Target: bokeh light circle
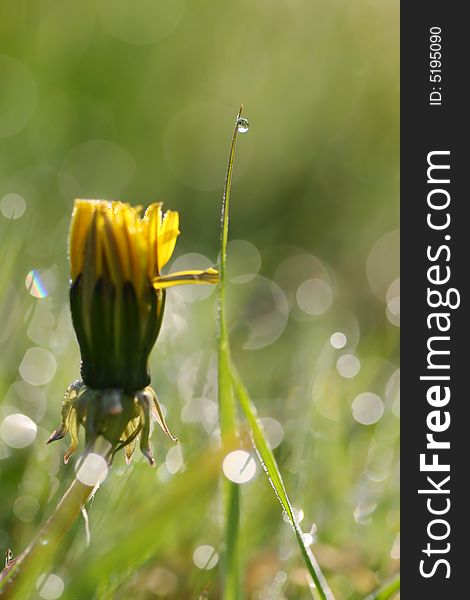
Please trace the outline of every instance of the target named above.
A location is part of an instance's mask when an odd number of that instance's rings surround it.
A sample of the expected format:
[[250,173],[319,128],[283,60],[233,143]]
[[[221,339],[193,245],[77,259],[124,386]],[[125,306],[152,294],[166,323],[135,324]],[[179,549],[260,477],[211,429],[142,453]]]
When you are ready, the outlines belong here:
[[261,265],[261,255],[257,248],[249,242],[244,240],[233,240],[228,243],[227,252],[228,259],[227,262],[227,277],[230,282],[243,284],[251,281],[259,272]]
[[245,350],[256,350],[269,346],[279,339],[286,327],[289,316],[289,309],[286,297],[281,288],[272,280],[258,275],[244,285],[230,285],[228,296],[228,313],[230,326],[235,332],[234,339],[239,338],[239,342]]
[[338,371],[341,376],[345,378],[353,378],[359,373],[360,369],[360,361],[355,355],[351,354],[344,354],[338,358],[336,365]]
[[[198,269],[204,270],[215,265],[204,255],[196,253],[187,253],[174,260],[172,264],[169,272],[172,273],[179,271]],[[170,292],[173,295],[175,295],[187,302],[191,302],[203,300],[211,295],[217,286],[209,285],[191,285],[174,287]]]
[[2,89],[0,96],[0,139],[14,135],[23,129],[28,123],[36,110],[37,100],[37,89],[35,81],[29,70],[20,62],[6,55],[0,54],[0,78]]
[[32,522],[38,511],[40,507],[39,501],[33,496],[29,495],[23,495],[17,497],[13,505],[13,511],[18,519],[26,523]]
[[340,349],[344,348],[347,342],[347,338],[345,334],[341,332],[336,332],[331,335],[330,339],[330,343],[332,347],[336,349]]
[[386,297],[387,291],[392,283],[399,277],[400,269],[400,236],[398,230],[394,230],[383,235],[376,241],[369,253],[367,260],[366,267],[367,277],[371,288],[374,293],[380,300],[384,301]]
[[0,426],[0,435],[5,443],[10,447],[15,448],[23,448],[28,446],[35,440],[37,433],[37,426],[30,418],[23,414],[18,413],[16,414],[11,414],[5,417]]
[[270,445],[272,449],[276,448],[282,443],[284,436],[284,431],[281,423],[275,419],[271,417],[264,417],[259,419],[259,422],[262,427]]
[[371,425],[377,423],[382,417],[384,413],[384,406],[382,400],[378,395],[368,392],[357,395],[352,404],[352,413],[355,420],[359,423],[365,425]]
[[3,216],[8,219],[15,220],[21,218],[25,212],[26,208],[26,202],[24,198],[20,195],[16,193],[9,193],[4,195],[0,201],[0,211]]
[[193,556],[193,562],[199,569],[204,570],[209,570],[213,568],[217,565],[219,558],[218,554],[212,546],[208,545],[201,545],[194,549]]
[[166,457],[165,462],[166,467],[169,473],[174,474],[176,473],[183,467],[184,463],[181,445],[177,444],[168,450]]
[[61,597],[65,589],[65,585],[62,579],[57,575],[52,573],[50,574],[43,574],[37,579],[36,584],[36,588],[40,597],[44,600],[56,600]]
[[239,484],[246,483],[253,479],[256,473],[256,463],[251,454],[243,450],[236,450],[229,453],[225,458],[223,462],[223,470],[224,474],[229,480]]
[[324,281],[320,279],[311,279],[303,282],[299,287],[296,294],[296,298],[299,308],[309,315],[320,315],[327,311],[331,305],[333,300],[333,292],[330,286]]
[[101,484],[108,474],[108,466],[105,459],[101,455],[94,453],[89,453],[82,462],[77,463],[77,474],[76,472],[77,479],[87,486],[93,486]]
[[49,383],[55,375],[57,368],[57,362],[55,356],[49,351],[44,348],[36,347],[27,350],[20,364],[19,369],[20,374],[25,381],[33,385],[43,385]]
[[130,181],[134,174],[136,166],[134,160],[125,149],[107,140],[94,139],[80,144],[71,149],[65,158],[58,176],[59,189],[66,198],[107,198],[118,199],[123,189]]

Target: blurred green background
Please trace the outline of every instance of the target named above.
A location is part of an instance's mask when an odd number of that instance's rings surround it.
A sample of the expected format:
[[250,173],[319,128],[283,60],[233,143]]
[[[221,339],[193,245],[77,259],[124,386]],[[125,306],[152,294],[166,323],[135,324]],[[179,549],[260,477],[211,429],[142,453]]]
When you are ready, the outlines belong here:
[[[398,2],[291,0],[287,2],[260,0],[233,3],[145,0],[20,0],[0,3],[0,464],[0,548],[19,553],[51,512],[74,474],[74,464],[62,465],[65,442],[45,447],[47,436],[57,426],[64,389],[79,375],[79,354],[68,310],[67,232],[74,197],[118,199],[144,205],[159,199],[180,212],[181,232],[172,268],[204,267],[217,261],[221,196],[233,122],[242,101],[251,127],[239,140],[234,182],[229,254],[229,314],[234,357],[263,418],[301,524],[338,600],[364,597],[399,569],[398,456],[399,417],[398,124]],[[223,536],[219,476],[210,466],[210,456],[218,446],[216,380],[216,308],[213,288],[170,289],[164,326],[151,359],[152,380],[182,445],[174,447],[156,429],[152,437],[158,468],[148,468],[137,451],[132,467],[120,456],[88,509],[90,537],[88,546],[84,521],[75,523],[51,572],[31,595],[31,599],[219,598]],[[245,597],[255,600],[309,599],[312,593],[291,530],[260,467],[242,487],[241,551]]]

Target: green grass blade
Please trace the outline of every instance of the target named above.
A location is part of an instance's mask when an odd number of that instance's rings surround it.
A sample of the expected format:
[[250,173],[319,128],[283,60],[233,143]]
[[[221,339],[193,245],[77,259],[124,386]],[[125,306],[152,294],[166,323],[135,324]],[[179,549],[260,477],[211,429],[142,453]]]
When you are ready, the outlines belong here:
[[218,347],[218,381],[220,421],[222,438],[227,437],[232,437],[236,432],[237,427],[230,372],[230,351],[226,315],[226,269],[230,200],[232,177],[238,131],[237,123],[242,111],[240,107],[233,133],[224,188],[222,204],[220,249],[219,270],[220,277],[218,289],[219,328]]
[[232,379],[241,407],[250,427],[254,445],[263,468],[277,496],[282,507],[288,516],[294,529],[299,548],[307,568],[316,588],[317,593],[322,600],[334,600],[333,595],[310,548],[305,544],[302,531],[295,515],[276,461],[257,418],[257,411],[235,367],[231,366]]
[[241,596],[240,581],[240,570],[239,559],[240,561],[239,546],[240,500],[240,495],[239,484],[227,481],[225,483],[226,509],[226,546],[223,565],[224,573],[224,594],[223,596],[224,600],[240,600]]
[[[238,431],[237,419],[233,394],[233,388],[230,370],[230,349],[226,315],[226,265],[230,198],[232,177],[238,128],[237,124],[241,113],[240,108],[233,133],[226,176],[222,204],[220,251],[219,271],[220,277],[218,289],[219,328],[218,345],[218,396],[220,425],[222,441],[224,448],[236,438]],[[223,559],[223,600],[239,600],[241,596],[240,585],[239,544],[240,494],[238,485],[224,479],[225,538],[225,551]]]

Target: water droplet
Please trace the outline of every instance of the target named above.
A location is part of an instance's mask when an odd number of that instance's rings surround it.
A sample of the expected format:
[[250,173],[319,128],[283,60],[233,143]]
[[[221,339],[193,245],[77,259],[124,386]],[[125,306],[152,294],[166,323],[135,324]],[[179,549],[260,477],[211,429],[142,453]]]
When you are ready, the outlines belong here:
[[240,117],[237,120],[237,128],[239,133],[245,133],[249,131],[249,126],[250,128],[249,122],[246,118]]
[[45,546],[49,544],[49,540],[47,538],[43,538],[42,540],[41,538],[40,545]]

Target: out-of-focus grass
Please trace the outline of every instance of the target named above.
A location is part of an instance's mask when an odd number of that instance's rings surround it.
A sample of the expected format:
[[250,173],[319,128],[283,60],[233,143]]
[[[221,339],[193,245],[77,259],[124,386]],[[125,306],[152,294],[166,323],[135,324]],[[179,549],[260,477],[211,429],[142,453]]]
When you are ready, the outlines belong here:
[[[114,22],[106,0],[36,4],[27,0],[0,5],[1,75],[9,94],[0,101],[0,421],[13,412],[28,415],[39,427],[33,444],[16,450],[0,439],[0,547],[19,553],[52,510],[73,474],[73,465],[61,465],[62,447],[43,447],[49,433],[57,425],[63,391],[79,372],[79,355],[68,313],[66,242],[73,197],[112,197],[143,204],[159,198],[182,214],[176,260],[184,262],[186,252],[196,252],[214,264],[218,252],[219,204],[234,105],[243,99],[252,129],[244,138],[236,173],[237,209],[232,215],[227,287],[228,323],[234,358],[263,418],[275,419],[282,429],[268,420],[272,437],[284,435],[274,452],[304,531],[311,532],[313,549],[338,599],[363,598],[398,570],[398,330],[386,304],[397,297],[396,234],[398,216],[398,4],[297,1],[285,4],[241,2],[227,7],[205,0],[197,4],[174,2],[181,11],[157,3],[133,2],[134,20],[118,19],[124,2],[116,2]],[[139,458],[127,469],[121,456],[88,509],[92,542],[86,548],[83,522],[74,526],[52,571],[66,584],[62,598],[195,598],[206,590],[210,599],[220,597],[220,561],[210,569],[198,569],[193,560],[194,549],[207,544],[222,556],[222,497],[204,457],[217,449],[216,305],[213,291],[170,290],[164,326],[151,360],[153,382],[181,444],[181,454],[154,431],[157,470],[149,469]],[[241,488],[240,552],[243,590],[248,598],[310,598],[305,570],[290,529],[265,478],[259,473]],[[357,420],[376,400],[353,402],[363,393],[375,393],[383,403],[383,417],[367,426]],[[24,215],[11,220],[3,198],[16,193],[26,202]],[[346,378],[348,361],[336,362],[346,353],[360,358],[360,372]],[[174,497],[171,490],[199,473],[202,484]],[[345,348],[335,349],[329,341],[335,331],[347,336]],[[41,284],[29,292],[24,280],[33,269]]]

